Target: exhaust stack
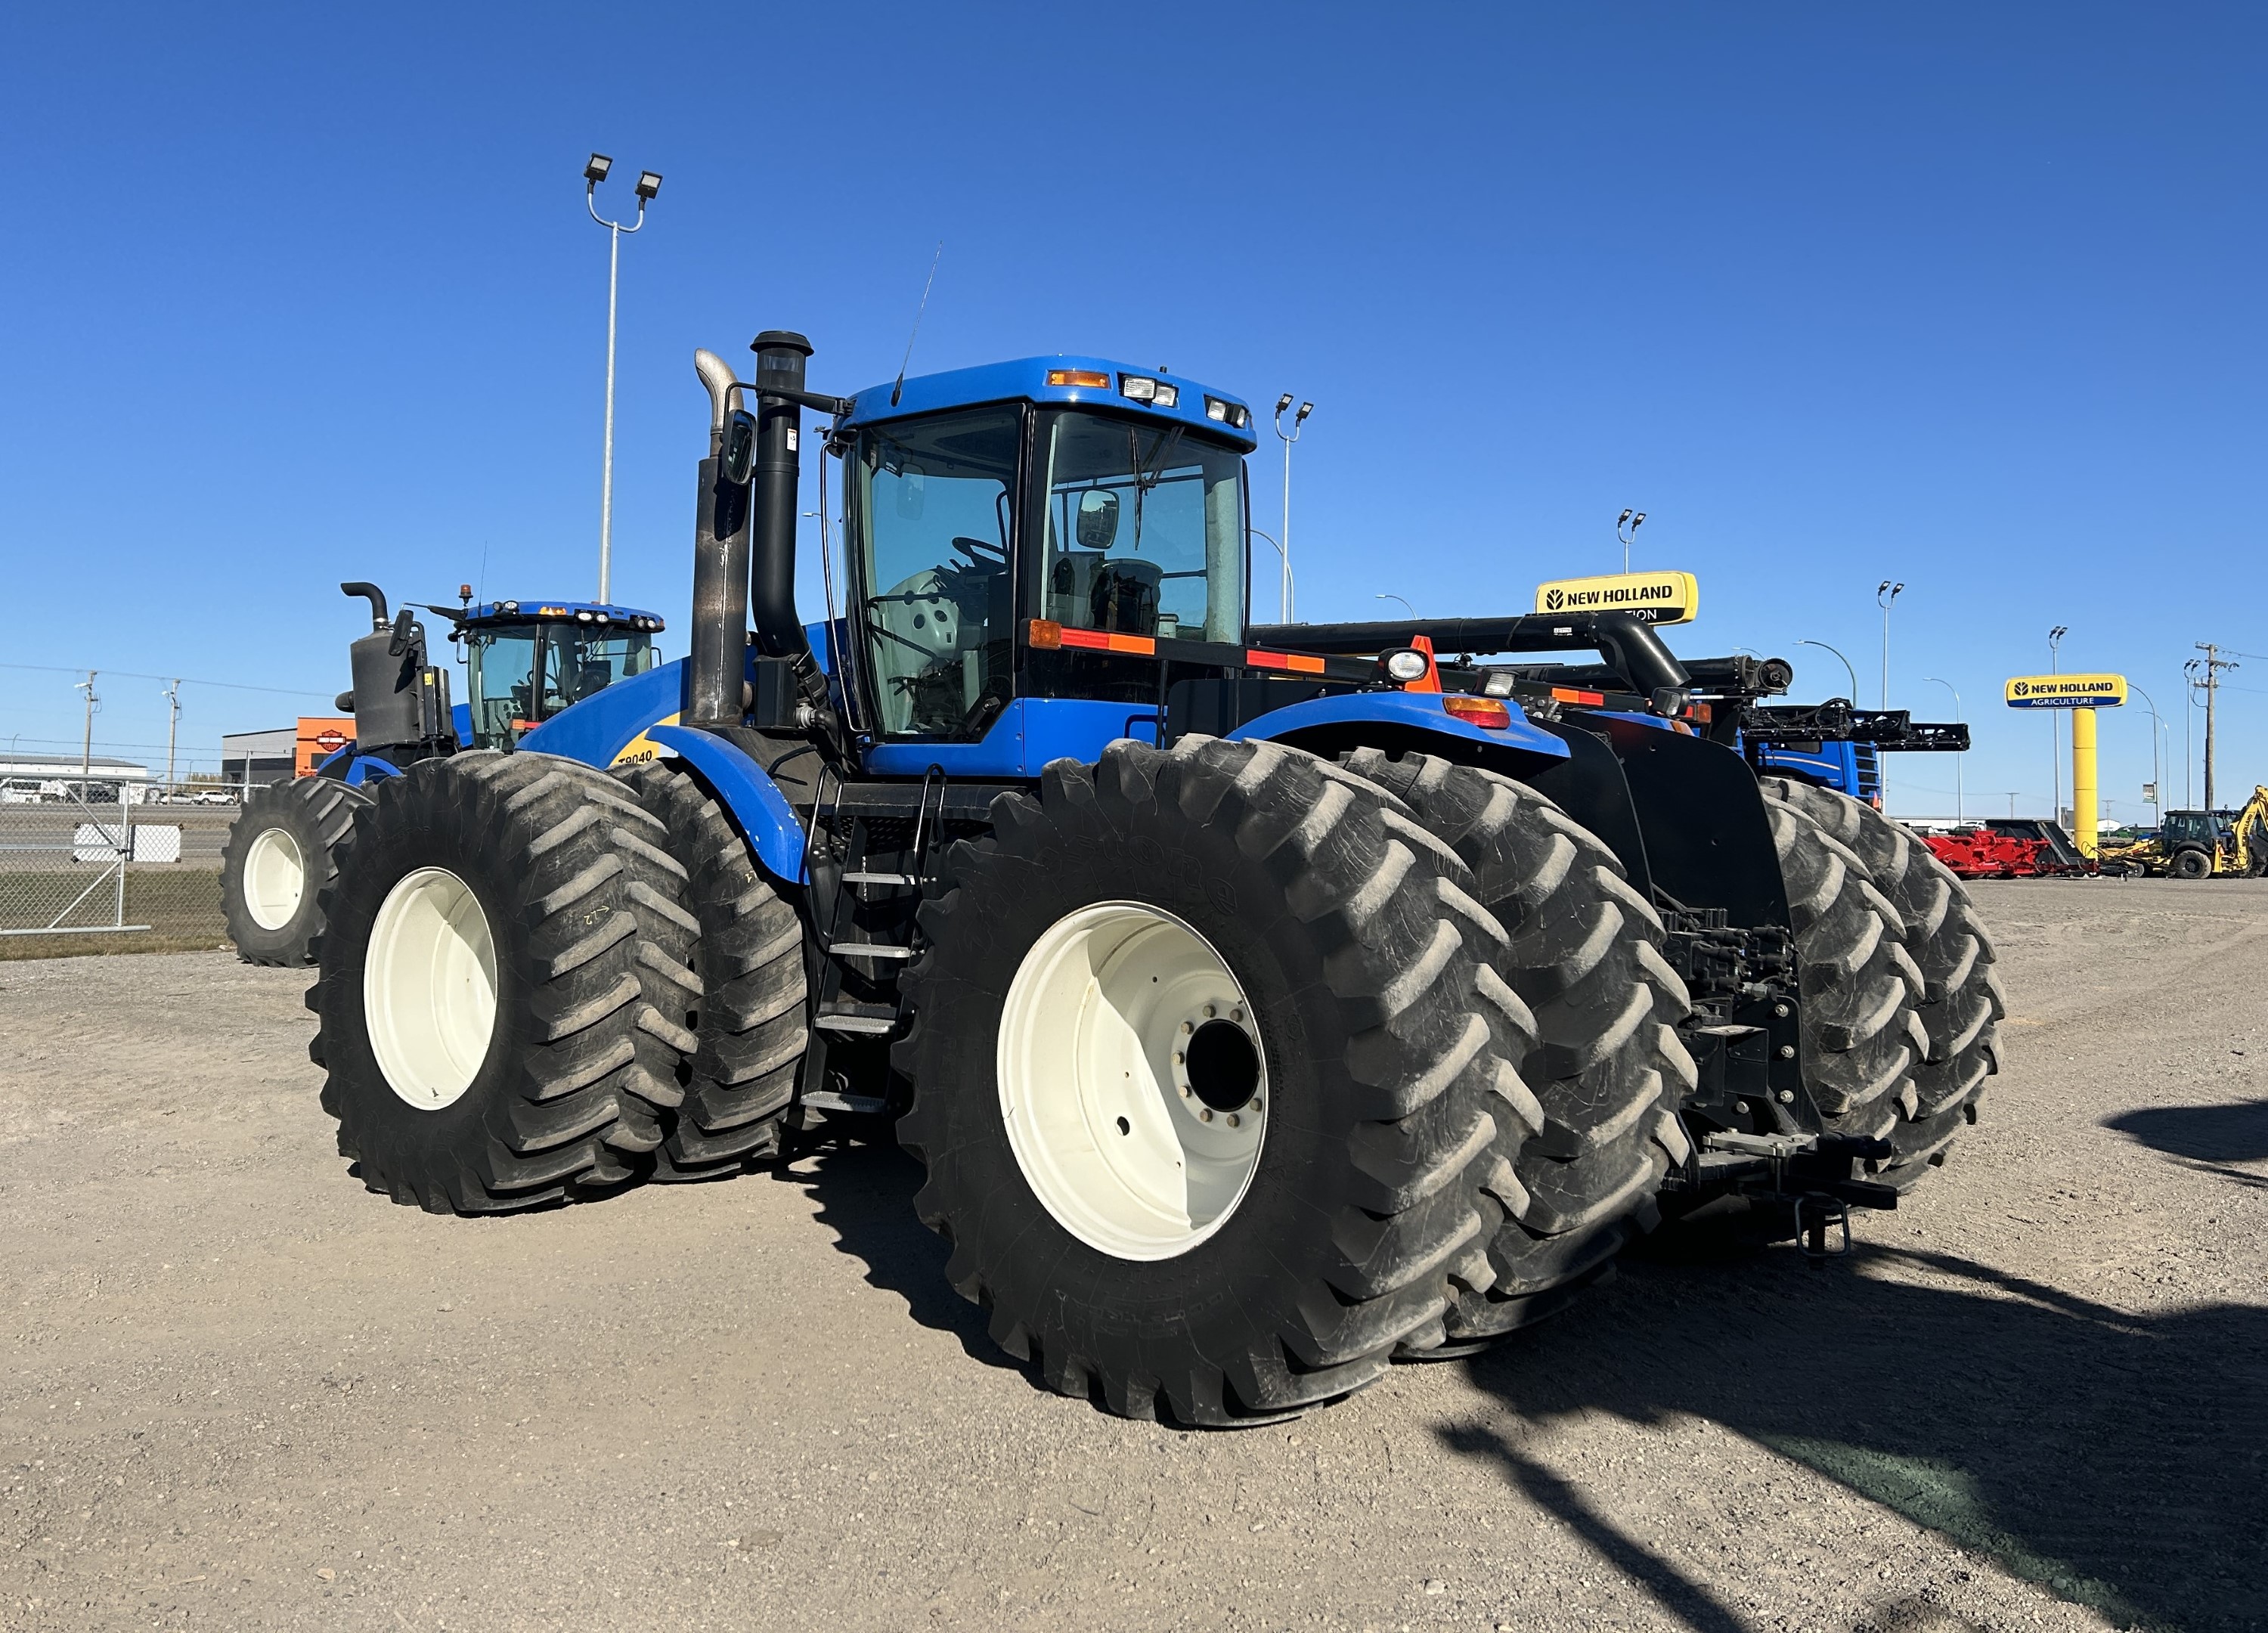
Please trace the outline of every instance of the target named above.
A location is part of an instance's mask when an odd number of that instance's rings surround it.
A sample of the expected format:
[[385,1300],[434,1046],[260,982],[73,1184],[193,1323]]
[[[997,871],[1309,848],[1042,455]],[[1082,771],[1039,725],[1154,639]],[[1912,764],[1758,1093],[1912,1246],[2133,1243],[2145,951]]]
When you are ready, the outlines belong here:
[[695,368],[711,400],[710,455],[700,462],[697,481],[692,604],[683,718],[687,724],[704,725],[740,725],[747,706],[746,670],[749,577],[748,493],[747,486],[723,482],[719,457],[726,419],[741,396],[730,365],[715,353],[703,348],[695,353]]
[[760,333],[750,347],[757,355],[758,437],[754,482],[754,522],[748,597],[758,653],[763,657],[810,659],[810,647],[795,607],[795,549],[799,465],[800,403],[788,397],[768,394],[772,390],[801,394],[806,387],[806,362],[814,349],[805,336],[792,332],[774,330]]

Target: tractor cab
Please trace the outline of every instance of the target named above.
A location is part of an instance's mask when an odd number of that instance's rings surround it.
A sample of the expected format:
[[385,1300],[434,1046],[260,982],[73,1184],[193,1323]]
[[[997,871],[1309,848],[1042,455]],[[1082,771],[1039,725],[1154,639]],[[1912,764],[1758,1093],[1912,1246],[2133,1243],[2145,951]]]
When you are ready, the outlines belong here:
[[472,604],[449,614],[454,624],[451,639],[463,642],[473,747],[508,749],[541,722],[619,681],[644,673],[660,662],[652,637],[665,628],[661,616],[637,609],[600,603],[508,600]]
[[1245,457],[1254,445],[1247,405],[1158,371],[1140,374],[1102,361],[1043,357],[934,376],[861,394],[836,434],[846,464],[854,616],[851,637],[876,737],[977,740],[1016,696],[1157,702],[1159,657],[1218,664],[1244,636],[1247,592]]

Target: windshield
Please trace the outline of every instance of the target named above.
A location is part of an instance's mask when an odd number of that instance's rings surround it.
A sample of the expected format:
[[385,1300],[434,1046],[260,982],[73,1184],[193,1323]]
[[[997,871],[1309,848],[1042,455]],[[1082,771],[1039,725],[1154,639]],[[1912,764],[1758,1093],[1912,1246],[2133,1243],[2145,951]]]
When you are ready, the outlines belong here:
[[[512,746],[520,733],[608,686],[653,668],[660,658],[649,634],[575,623],[488,626],[468,632],[468,692],[472,711],[475,747],[504,748]],[[540,661],[542,686],[534,684]]]
[[1152,636],[1233,643],[1242,639],[1245,560],[1241,454],[1189,435],[1182,429],[1071,411],[1053,411],[1042,416],[1041,441],[1046,511],[1045,558],[1040,569],[1045,617],[1069,627]]
[[885,733],[954,736],[977,733],[1008,695],[1012,673],[1009,542],[1020,423],[1016,408],[1001,407],[950,414],[869,430],[859,439],[855,509],[866,593],[864,615],[865,646]]

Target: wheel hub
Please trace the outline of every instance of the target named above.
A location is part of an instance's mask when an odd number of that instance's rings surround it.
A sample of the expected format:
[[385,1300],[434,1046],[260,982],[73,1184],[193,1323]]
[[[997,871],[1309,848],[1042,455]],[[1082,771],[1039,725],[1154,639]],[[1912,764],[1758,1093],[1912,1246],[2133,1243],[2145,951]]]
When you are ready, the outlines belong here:
[[471,1085],[487,1056],[497,1017],[497,963],[492,935],[478,899],[465,880],[442,868],[421,868],[404,876],[388,891],[373,924],[364,963],[364,996],[368,1033],[379,1069],[396,1096],[419,1110],[438,1110],[457,1101]]
[[1222,958],[1201,934],[1176,916],[1140,902],[1107,902],[1076,910],[1049,928],[1025,955],[1004,1005],[997,1056],[1001,1108],[1012,1151],[1035,1195],[1058,1223],[1087,1245],[1122,1259],[1154,1262],[1186,1253],[1219,1230],[1242,1200],[1257,1166],[1265,1131],[1266,1063],[1248,1000]]
[[298,846],[288,830],[272,826],[254,836],[247,852],[242,883],[246,909],[254,923],[265,931],[278,931],[289,926],[299,909],[306,888],[306,864]]

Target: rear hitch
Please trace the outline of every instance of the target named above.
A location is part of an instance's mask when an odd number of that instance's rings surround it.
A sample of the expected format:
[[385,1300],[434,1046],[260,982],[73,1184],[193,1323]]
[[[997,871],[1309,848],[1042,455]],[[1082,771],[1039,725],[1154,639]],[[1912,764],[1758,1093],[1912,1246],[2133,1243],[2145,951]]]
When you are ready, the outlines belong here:
[[[1859,1176],[1856,1165],[1889,1157],[1894,1150],[1889,1141],[1871,1136],[1799,1133],[1758,1134],[1714,1129],[1702,1136],[1697,1168],[1708,1172],[1718,1188],[1750,1197],[1764,1206],[1789,1208],[1795,1239],[1814,1267],[1848,1252],[1851,1241],[1850,1208],[1895,1210],[1899,1195],[1894,1187]],[[1830,1232],[1841,1232],[1841,1246],[1830,1246]]]

